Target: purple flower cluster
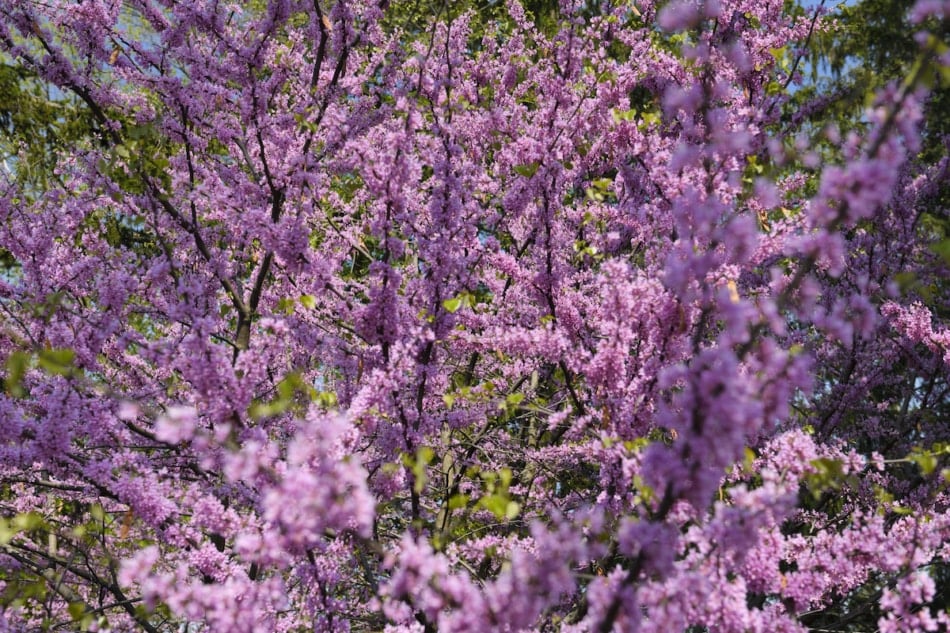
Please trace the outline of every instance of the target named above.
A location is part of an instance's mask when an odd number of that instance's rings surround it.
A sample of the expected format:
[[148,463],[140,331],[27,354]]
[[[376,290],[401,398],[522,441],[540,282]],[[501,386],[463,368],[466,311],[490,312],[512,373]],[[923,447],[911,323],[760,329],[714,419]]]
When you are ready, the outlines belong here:
[[[950,322],[946,265],[932,227],[946,221],[947,161],[917,165],[926,92],[914,80],[886,88],[866,113],[866,135],[827,129],[824,162],[807,136],[814,107],[788,98],[797,76],[779,60],[823,22],[789,17],[780,1],[560,2],[560,21],[543,30],[516,0],[492,8],[491,18],[447,7],[423,29],[387,2],[276,0],[255,3],[155,0],[6,0],[0,4],[0,50],[83,116],[91,131],[57,166],[45,189],[4,175],[0,200],[0,253],[15,263],[0,278],[0,357],[6,358],[0,419],[0,630],[251,631],[756,631],[843,630],[853,615],[886,631],[940,631],[950,625],[938,602],[947,589]],[[947,15],[947,3],[922,0],[911,13],[920,23]],[[947,55],[925,57],[945,74]]]

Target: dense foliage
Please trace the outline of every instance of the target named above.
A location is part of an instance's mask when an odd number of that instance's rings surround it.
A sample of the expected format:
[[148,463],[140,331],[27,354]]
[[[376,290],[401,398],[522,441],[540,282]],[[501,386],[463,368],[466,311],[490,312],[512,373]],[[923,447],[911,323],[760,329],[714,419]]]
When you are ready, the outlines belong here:
[[903,6],[900,55],[882,60],[860,109],[854,87],[800,76],[815,51],[836,49],[852,60],[851,33],[815,12],[768,0],[466,2],[274,0],[227,4],[212,0],[0,0],[0,263],[0,358],[5,359],[0,414],[0,630],[199,631],[938,631],[950,624],[950,370],[950,261],[947,142],[928,95],[947,93],[946,0]]

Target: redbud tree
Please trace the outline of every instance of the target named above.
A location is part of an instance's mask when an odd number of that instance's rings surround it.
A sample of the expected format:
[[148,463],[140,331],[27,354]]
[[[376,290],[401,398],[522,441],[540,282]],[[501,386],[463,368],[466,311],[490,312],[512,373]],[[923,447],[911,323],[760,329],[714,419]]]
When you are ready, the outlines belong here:
[[[949,625],[950,332],[946,157],[924,160],[928,89],[947,79],[946,0],[921,0],[907,18],[921,48],[913,67],[870,98],[859,122],[838,128],[822,113],[827,94],[804,97],[798,88],[811,36],[834,26],[814,11],[789,13],[779,0],[562,1],[540,20],[518,2],[441,3],[408,18],[407,3],[367,0],[200,0],[1,0],[0,43],[5,65],[45,92],[46,126],[23,135],[24,118],[0,119],[8,138],[0,203],[0,356],[5,364],[0,410],[0,629],[14,631],[628,631],[671,632],[938,631]],[[44,178],[26,177],[31,150],[52,147]]]

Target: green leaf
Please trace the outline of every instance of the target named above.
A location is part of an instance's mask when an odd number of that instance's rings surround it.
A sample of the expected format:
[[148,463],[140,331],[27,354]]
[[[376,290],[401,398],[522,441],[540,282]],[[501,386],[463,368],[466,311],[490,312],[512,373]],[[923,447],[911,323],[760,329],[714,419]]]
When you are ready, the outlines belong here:
[[486,495],[479,500],[479,505],[493,513],[498,520],[504,519],[507,513],[509,500],[504,495],[496,494]]
[[417,453],[417,457],[418,461],[426,465],[430,463],[434,459],[435,455],[435,451],[430,447],[426,446],[423,446],[418,449]]
[[757,458],[755,451],[749,447],[744,447],[743,464],[743,470],[746,472],[752,472],[752,470],[754,463]]
[[618,123],[626,121],[634,121],[637,114],[637,109],[622,110],[614,109],[610,111],[614,123]]
[[21,351],[15,351],[7,359],[5,369],[4,388],[12,397],[21,397],[25,395],[25,391],[22,386],[23,378],[31,363],[32,358],[29,353]]
[[469,495],[463,494],[455,494],[449,499],[448,506],[448,510],[453,510],[462,508],[466,507],[470,499]]
[[642,117],[643,121],[643,127],[655,125],[661,122],[661,116],[659,112],[651,111],[653,112],[645,112]]
[[874,491],[875,497],[877,501],[883,504],[889,504],[893,503],[894,499],[894,495],[885,488],[879,485],[874,485]]
[[67,375],[71,373],[73,368],[72,364],[75,357],[75,352],[70,349],[44,349],[38,353],[38,363],[41,368],[50,373],[58,375]]
[[517,517],[521,510],[520,504],[514,501],[508,501],[505,507],[504,519],[512,520]]
[[519,404],[524,400],[525,396],[521,393],[511,393],[506,398],[506,404],[511,407],[517,406]]
[[514,166],[514,171],[518,174],[527,178],[534,176],[537,172],[540,166],[540,162],[536,161],[529,164],[519,165]]
[[10,543],[14,537],[18,534],[19,530],[15,528],[5,519],[0,518],[0,546],[4,546]]
[[502,489],[507,492],[507,490],[511,482],[513,477],[513,473],[511,469],[506,467],[503,467],[498,471]]
[[843,482],[845,478],[843,470],[843,463],[839,460],[828,458],[818,458],[810,462],[811,466],[815,469],[813,473],[809,473],[803,478],[809,490],[816,499],[820,497],[822,493],[831,490],[838,490]]
[[299,300],[301,304],[306,308],[311,309],[315,309],[317,304],[316,298],[314,295],[306,294],[301,296]]
[[927,476],[933,473],[936,469],[938,465],[938,456],[932,452],[921,449],[916,449],[906,458],[920,468],[922,475]]
[[950,238],[947,238],[931,245],[930,250],[943,259],[944,263],[950,264]]
[[462,306],[463,302],[462,298],[458,297],[445,300],[442,303],[443,307],[450,313],[454,313]]
[[13,527],[19,531],[29,531],[44,527],[45,523],[41,515],[35,512],[26,512],[15,515],[12,522]]
[[426,467],[435,457],[435,452],[431,447],[423,446],[419,448],[414,456],[403,454],[402,459],[403,464],[410,470],[414,478],[413,487],[414,491],[418,494],[422,493],[425,487],[427,480]]
[[84,616],[86,612],[86,608],[83,602],[71,602],[68,606],[68,612],[72,620],[76,621],[80,620]]
[[255,402],[250,405],[248,409],[248,414],[253,420],[258,421],[263,419],[281,414],[289,408],[289,402],[278,400],[270,403]]
[[321,408],[327,409],[335,407],[338,403],[338,398],[335,392],[329,391],[321,391],[316,394],[315,401]]
[[645,437],[638,437],[632,440],[627,440],[623,442],[623,445],[626,450],[632,453],[637,453],[650,444],[649,438]]

